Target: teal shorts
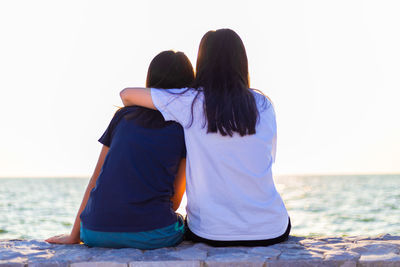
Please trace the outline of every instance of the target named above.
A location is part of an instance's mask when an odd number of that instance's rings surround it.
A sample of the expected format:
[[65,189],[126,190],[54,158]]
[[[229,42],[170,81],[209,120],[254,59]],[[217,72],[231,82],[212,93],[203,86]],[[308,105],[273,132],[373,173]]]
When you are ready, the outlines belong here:
[[161,228],[153,230],[140,232],[108,232],[94,231],[84,228],[81,223],[80,234],[80,238],[83,243],[91,247],[123,248],[152,249],[175,246],[182,242],[185,230],[184,222],[181,216],[178,216],[178,221],[171,225]]

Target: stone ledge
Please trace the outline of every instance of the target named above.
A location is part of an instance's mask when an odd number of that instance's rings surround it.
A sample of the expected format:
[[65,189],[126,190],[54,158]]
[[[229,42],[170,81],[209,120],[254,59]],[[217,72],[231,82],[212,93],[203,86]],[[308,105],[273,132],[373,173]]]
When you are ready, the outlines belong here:
[[129,248],[121,249],[89,248],[83,245],[53,245],[40,240],[0,240],[0,266],[13,266],[24,267],[39,266],[103,267],[144,267],[159,266],[172,267],[191,266],[195,267],[230,266],[264,266],[280,267],[293,266],[299,267],[312,266],[370,267],[377,266],[400,267],[400,236],[392,236],[387,234],[373,237],[364,236],[344,237],[298,237],[292,236],[286,242],[267,247],[237,247],[215,248],[199,243],[184,242],[177,247],[143,251]]

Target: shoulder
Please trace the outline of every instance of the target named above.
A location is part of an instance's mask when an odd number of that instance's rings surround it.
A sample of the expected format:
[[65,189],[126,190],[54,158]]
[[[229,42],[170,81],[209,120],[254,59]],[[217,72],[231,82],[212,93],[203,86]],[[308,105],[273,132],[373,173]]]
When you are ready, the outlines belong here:
[[108,147],[110,147],[115,131],[121,120],[125,115],[131,112],[137,108],[135,107],[126,107],[122,108],[119,108],[115,113],[108,126],[106,130],[101,137],[100,136],[99,142]]
[[114,117],[121,117],[129,113],[136,111],[138,107],[136,106],[128,106],[120,108],[115,112]]
[[122,118],[129,114],[134,112],[137,111],[138,107],[136,106],[126,106],[128,107],[119,108],[115,113],[112,119],[111,123],[115,126],[120,122]]
[[250,89],[255,99],[257,106],[260,110],[261,112],[266,110],[273,109],[273,103],[271,99],[260,90],[251,88]]

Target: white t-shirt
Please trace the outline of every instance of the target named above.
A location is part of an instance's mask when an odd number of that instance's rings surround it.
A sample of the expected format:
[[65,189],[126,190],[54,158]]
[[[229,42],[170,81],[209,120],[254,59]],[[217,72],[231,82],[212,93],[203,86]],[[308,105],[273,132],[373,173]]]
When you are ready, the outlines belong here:
[[224,241],[233,240],[258,240],[274,238],[283,234],[288,226],[288,215],[283,202],[275,187],[272,176],[271,167],[275,159],[276,143],[276,125],[274,109],[269,100],[260,94],[254,92],[260,114],[260,118],[256,128],[256,134],[242,137],[235,132],[233,137],[223,136],[218,133],[207,133],[203,108],[204,95],[200,93],[193,107],[193,121],[190,127],[192,103],[197,91],[190,89],[185,94],[179,94],[188,89],[151,89],[151,94],[154,105],[162,114],[166,120],[172,120],[181,124],[184,128],[187,156],[186,176],[187,210],[188,225],[191,231],[197,235],[207,239]]

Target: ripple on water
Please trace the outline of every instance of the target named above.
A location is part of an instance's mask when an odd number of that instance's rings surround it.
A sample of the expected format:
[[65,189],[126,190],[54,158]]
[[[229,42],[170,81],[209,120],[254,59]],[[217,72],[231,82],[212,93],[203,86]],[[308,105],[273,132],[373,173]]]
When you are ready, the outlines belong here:
[[60,223],[64,226],[72,226],[72,223],[70,222],[62,222]]
[[375,218],[371,217],[367,218],[356,218],[356,221],[361,222],[374,222],[379,221]]
[[[400,224],[393,224],[396,218],[400,218],[400,205],[397,204],[400,190],[400,175],[366,176],[342,176],[278,177],[276,180],[283,185],[284,190],[279,190],[285,203],[294,226],[292,232],[293,234],[304,235],[308,235],[317,233],[324,234],[358,235],[367,233],[372,235],[382,233],[382,231],[393,234],[400,234]],[[307,190],[302,190],[302,188],[307,188]]]

